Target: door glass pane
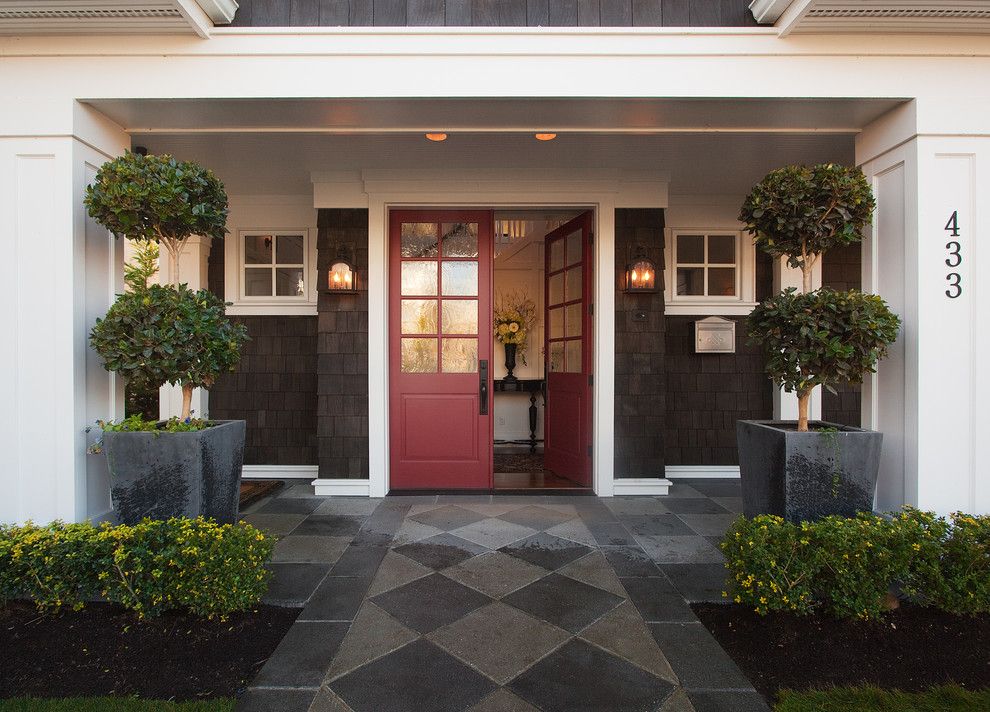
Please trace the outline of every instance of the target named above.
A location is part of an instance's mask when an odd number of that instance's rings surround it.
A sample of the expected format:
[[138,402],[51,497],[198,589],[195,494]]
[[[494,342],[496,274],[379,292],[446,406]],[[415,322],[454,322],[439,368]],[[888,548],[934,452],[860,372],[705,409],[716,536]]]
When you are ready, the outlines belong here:
[[677,235],[676,259],[679,264],[699,264],[704,263],[704,236],[698,235]]
[[442,304],[442,331],[446,334],[478,334],[478,302],[474,300],[444,300]]
[[704,268],[677,268],[677,295],[704,295]]
[[472,373],[478,371],[478,352],[477,339],[464,338],[442,339],[442,369],[444,373]]
[[272,264],[272,235],[247,235],[245,238],[245,264]]
[[304,261],[304,243],[303,236],[299,235],[278,235],[276,245],[276,262],[279,264],[302,264]]
[[734,264],[736,260],[735,257],[735,237],[731,235],[711,235],[708,239],[708,262],[720,264]]
[[434,257],[438,255],[437,246],[438,242],[437,227],[436,223],[403,223],[401,227],[400,250],[401,256],[405,258],[413,258]]
[[708,281],[708,296],[735,296],[735,268],[709,268]]
[[437,300],[429,300],[402,299],[401,304],[401,332],[409,334],[437,334]]
[[305,286],[302,268],[276,268],[276,296],[305,296]]
[[578,266],[567,270],[566,275],[566,284],[565,293],[566,301],[578,299],[582,298],[582,267]]
[[550,342],[549,368],[550,372],[564,372],[564,342]]
[[569,340],[565,342],[565,349],[566,371],[570,373],[579,373],[583,370],[582,355],[582,340]]
[[549,310],[550,320],[550,331],[549,336],[551,339],[558,338],[562,338],[564,335],[564,309],[561,307]]
[[442,228],[442,234],[443,256],[461,258],[478,256],[478,223],[443,223]]
[[447,296],[472,296],[478,294],[478,262],[444,262],[442,266],[442,295]]
[[583,233],[580,230],[566,237],[566,262],[568,266],[582,261],[582,237]]
[[244,287],[246,296],[272,296],[272,272],[271,268],[245,268],[244,273],[244,279],[245,283]]
[[436,373],[438,364],[437,343],[436,338],[401,338],[401,371],[405,373]]
[[565,336],[570,337],[581,336],[583,323],[583,311],[582,304],[574,304],[566,307],[565,324]]
[[550,271],[556,271],[564,267],[564,245],[563,240],[558,239],[550,244]]
[[548,289],[549,293],[548,295],[549,305],[553,305],[558,304],[564,301],[564,273],[559,273],[549,278]]
[[401,263],[401,294],[414,296],[423,295],[431,296],[437,294],[437,263],[433,261],[412,261]]

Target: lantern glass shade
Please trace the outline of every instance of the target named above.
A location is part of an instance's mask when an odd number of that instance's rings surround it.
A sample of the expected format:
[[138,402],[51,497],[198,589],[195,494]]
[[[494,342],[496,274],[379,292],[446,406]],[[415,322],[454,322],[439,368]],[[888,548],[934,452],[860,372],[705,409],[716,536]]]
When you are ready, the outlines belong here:
[[626,273],[626,292],[645,292],[647,293],[656,291],[656,269],[654,264],[651,260],[644,258],[639,258],[628,265]]
[[343,293],[356,291],[356,275],[351,265],[347,262],[343,260],[338,260],[332,263],[328,272],[327,283],[327,291],[333,293]]

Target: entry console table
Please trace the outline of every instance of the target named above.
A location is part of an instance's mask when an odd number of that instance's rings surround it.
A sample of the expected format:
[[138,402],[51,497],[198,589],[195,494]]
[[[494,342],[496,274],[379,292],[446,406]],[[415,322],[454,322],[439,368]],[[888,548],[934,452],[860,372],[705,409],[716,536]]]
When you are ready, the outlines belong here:
[[530,436],[529,440],[495,440],[495,444],[529,444],[530,453],[535,453],[537,444],[544,441],[536,438],[537,416],[536,400],[539,393],[545,408],[546,402],[546,382],[542,379],[515,379],[511,380],[495,379],[493,383],[495,392],[516,393],[522,393],[529,394],[530,404],[528,411]]

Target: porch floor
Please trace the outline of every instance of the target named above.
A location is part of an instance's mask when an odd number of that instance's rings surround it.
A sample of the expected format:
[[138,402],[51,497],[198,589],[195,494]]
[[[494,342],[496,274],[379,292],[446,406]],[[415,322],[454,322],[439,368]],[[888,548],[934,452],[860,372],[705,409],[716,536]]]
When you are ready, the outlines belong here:
[[750,683],[694,616],[689,601],[721,601],[725,572],[716,541],[742,506],[737,480],[677,481],[667,497],[618,497],[611,499],[559,496],[455,495],[390,497],[378,500],[314,497],[308,485],[296,485],[251,508],[243,519],[279,535],[268,602],[303,607],[302,614],[237,705],[241,711],[386,712],[504,712],[610,710],[681,712],[769,711]]

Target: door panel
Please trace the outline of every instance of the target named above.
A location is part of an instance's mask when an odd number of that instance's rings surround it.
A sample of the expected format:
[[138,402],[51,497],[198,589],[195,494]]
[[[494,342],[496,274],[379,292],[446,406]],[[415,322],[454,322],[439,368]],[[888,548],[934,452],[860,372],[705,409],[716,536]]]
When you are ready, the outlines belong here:
[[389,291],[390,405],[390,488],[395,489],[489,489],[492,485],[492,425],[487,401],[491,386],[487,364],[491,357],[491,242],[493,215],[491,211],[400,210],[390,212],[390,287]]
[[592,329],[591,310],[593,213],[588,211],[546,236],[545,253],[545,314],[547,394],[545,424],[545,468],[590,488],[592,482],[591,453],[592,425],[591,421],[592,407]]

